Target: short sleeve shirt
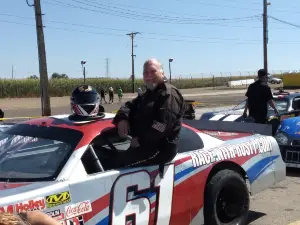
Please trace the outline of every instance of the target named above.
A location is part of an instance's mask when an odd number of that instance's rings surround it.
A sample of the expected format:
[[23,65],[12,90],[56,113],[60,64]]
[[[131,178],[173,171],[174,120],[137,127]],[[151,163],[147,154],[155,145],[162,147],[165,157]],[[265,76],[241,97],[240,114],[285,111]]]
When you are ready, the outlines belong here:
[[267,117],[268,107],[268,101],[274,98],[273,97],[270,87],[268,85],[261,82],[260,81],[256,81],[249,86],[247,91],[245,95],[246,96],[248,97],[248,102],[249,112],[250,116],[252,116],[256,118],[263,118]]

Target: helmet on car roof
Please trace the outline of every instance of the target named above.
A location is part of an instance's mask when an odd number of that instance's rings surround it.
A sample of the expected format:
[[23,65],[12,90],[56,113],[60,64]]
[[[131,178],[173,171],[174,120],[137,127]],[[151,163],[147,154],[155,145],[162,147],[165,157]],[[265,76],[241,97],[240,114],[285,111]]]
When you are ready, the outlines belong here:
[[100,98],[98,93],[97,92],[92,86],[88,85],[81,85],[77,87],[73,90],[73,91],[70,98],[71,108],[73,114],[81,116],[97,116],[99,111],[100,102]]

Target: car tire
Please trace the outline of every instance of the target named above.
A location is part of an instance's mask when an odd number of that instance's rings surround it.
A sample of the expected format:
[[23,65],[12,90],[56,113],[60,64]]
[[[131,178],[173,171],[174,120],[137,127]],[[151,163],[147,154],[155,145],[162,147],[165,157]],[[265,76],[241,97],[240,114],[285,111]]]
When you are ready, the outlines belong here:
[[[225,169],[218,172],[211,178],[206,186],[205,190],[204,203],[204,216],[205,224],[210,225],[234,225],[236,224],[243,225],[247,222],[250,205],[250,201],[249,192],[245,181],[242,176],[238,173],[234,171]],[[231,205],[227,205],[231,203]]]

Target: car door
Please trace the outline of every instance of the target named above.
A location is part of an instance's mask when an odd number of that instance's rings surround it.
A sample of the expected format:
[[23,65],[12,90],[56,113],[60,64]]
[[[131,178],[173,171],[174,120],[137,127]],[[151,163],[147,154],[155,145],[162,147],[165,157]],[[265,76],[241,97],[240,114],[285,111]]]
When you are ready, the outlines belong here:
[[[170,221],[171,217],[174,181],[174,175],[175,171],[173,162],[164,166],[164,171],[160,174],[158,165],[143,167],[117,170],[113,169],[107,171],[90,174],[86,180],[81,182],[73,182],[70,186],[73,204],[66,207],[66,219],[76,216],[84,221],[85,224],[114,225],[126,225],[130,222],[133,224],[153,224],[168,225]],[[119,150],[125,150],[129,147],[128,142],[124,140],[124,144],[119,142],[112,144]],[[111,139],[117,139],[115,136]]]

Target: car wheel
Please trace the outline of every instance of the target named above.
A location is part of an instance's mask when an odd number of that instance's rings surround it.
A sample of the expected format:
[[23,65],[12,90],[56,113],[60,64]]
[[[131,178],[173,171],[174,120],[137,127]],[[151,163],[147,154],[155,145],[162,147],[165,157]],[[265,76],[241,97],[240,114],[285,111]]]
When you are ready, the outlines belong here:
[[238,173],[234,171],[230,170],[221,170],[212,177],[206,186],[205,192],[204,207],[204,216],[205,224],[212,225],[233,225],[237,224],[242,225],[246,223],[248,216],[250,202],[249,193],[246,183],[242,176]]

